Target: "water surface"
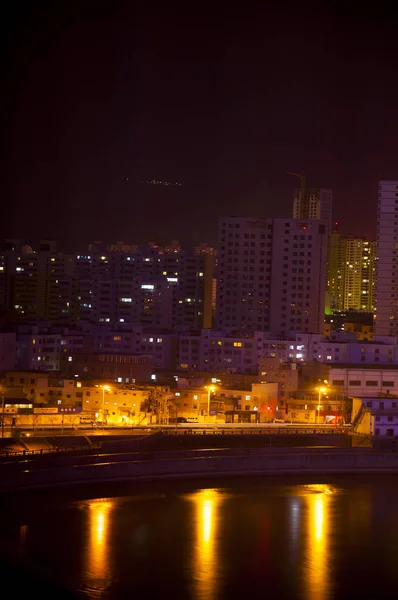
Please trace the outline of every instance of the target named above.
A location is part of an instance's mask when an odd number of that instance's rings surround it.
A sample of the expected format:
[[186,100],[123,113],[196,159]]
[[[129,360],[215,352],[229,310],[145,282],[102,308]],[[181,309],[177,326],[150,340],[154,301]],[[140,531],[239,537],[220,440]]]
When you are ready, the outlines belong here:
[[322,598],[395,597],[398,589],[398,478],[384,476],[362,481],[344,478],[332,482],[292,483],[278,480],[269,484],[246,480],[230,484],[164,489],[112,498],[112,488],[104,488],[102,497],[84,500],[64,499],[61,493],[50,500],[36,498],[26,514],[21,508],[3,519],[0,526],[2,555],[27,569],[26,581],[32,573],[39,574],[47,581],[53,581],[85,598],[109,599],[140,598],[197,598],[202,599],[260,597],[318,599]]

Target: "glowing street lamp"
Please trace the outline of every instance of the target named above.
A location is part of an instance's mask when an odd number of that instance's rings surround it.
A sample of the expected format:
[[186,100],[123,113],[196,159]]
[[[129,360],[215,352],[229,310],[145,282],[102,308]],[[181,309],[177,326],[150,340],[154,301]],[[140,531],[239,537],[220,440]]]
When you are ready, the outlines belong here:
[[103,429],[104,427],[104,420],[105,412],[104,408],[105,392],[110,390],[110,387],[107,385],[103,385],[99,387],[103,388],[102,389],[102,419]]
[[326,393],[327,389],[324,387],[317,387],[316,389],[318,393],[318,397],[317,416],[317,425],[319,422],[319,414],[321,407],[321,395]]
[[208,391],[208,416],[210,416],[210,408],[211,398],[211,394],[214,393],[215,389],[216,389],[214,385],[209,385],[211,386],[206,386],[206,387]]

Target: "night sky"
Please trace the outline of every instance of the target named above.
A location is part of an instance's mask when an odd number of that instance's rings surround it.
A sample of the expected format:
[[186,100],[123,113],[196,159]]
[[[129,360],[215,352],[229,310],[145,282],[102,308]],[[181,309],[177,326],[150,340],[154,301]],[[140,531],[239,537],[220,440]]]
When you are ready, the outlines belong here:
[[[6,214],[0,224],[0,237],[19,237],[32,244],[44,237],[59,240],[62,250],[81,249],[94,240],[137,242],[179,240],[183,243],[215,242],[218,215],[267,216],[291,216],[293,191],[298,182],[285,172],[305,170],[309,187],[331,187],[334,195],[334,218],[340,221],[344,234],[375,236],[377,185],[379,178],[398,179],[398,73],[397,15],[358,7],[347,13],[334,4],[324,8],[320,5],[277,8],[216,10],[197,3],[184,3],[184,10],[174,10],[170,4],[114,2],[42,2],[26,11],[17,1],[10,15],[3,17],[3,108],[6,154],[0,189]],[[181,182],[181,186],[160,186],[140,182],[153,180]]]

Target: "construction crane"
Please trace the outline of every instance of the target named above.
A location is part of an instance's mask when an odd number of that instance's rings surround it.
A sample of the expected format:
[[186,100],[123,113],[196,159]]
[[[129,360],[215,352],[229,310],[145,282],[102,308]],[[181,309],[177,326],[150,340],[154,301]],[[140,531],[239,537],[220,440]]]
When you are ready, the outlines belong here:
[[305,176],[304,172],[301,173],[287,172],[287,174],[295,177],[299,178],[301,182],[300,199],[300,205],[299,218],[308,218],[308,213],[306,205],[307,205],[306,188],[306,183]]

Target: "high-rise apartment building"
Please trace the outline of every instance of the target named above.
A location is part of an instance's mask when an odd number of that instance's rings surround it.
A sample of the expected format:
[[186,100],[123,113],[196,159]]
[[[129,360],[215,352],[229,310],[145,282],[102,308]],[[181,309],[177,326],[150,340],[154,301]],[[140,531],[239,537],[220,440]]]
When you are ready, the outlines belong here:
[[72,256],[56,252],[54,242],[41,242],[39,252],[28,246],[22,246],[18,241],[10,240],[0,258],[0,312],[11,322],[44,320],[66,326],[79,322],[115,325],[121,323],[176,330],[182,332],[212,327],[212,297],[214,262],[214,251],[205,244],[191,249],[181,249],[177,241],[168,247],[162,248],[152,243],[145,246],[129,246],[121,242],[109,246],[100,242],[93,243],[88,251]]
[[219,227],[218,282],[217,290],[216,325],[219,330],[256,331],[268,331],[275,336],[285,336],[291,331],[320,332],[323,327],[325,301],[327,250],[327,225],[321,220],[281,219],[257,219],[230,217],[220,219]]
[[376,276],[376,309],[374,327],[375,335],[389,335],[394,336],[398,335],[398,216],[398,181],[385,181],[379,181],[377,225],[377,253]]
[[76,269],[80,292],[80,320],[92,323],[111,324],[121,323],[165,328],[177,331],[188,331],[212,326],[212,283],[214,264],[213,249],[203,245],[196,248],[184,250],[175,241],[168,247],[162,248],[154,244],[140,247],[131,247],[131,252],[119,251],[126,246],[120,241],[114,251],[104,244],[97,243],[90,246],[90,252],[76,256]]
[[351,310],[369,312],[374,310],[375,277],[376,259],[376,243],[363,238],[347,237],[342,237],[337,229],[330,233],[328,255],[328,299],[327,304],[330,311],[342,311]]
[[17,240],[11,240],[6,243],[5,249],[0,258],[0,311],[11,321],[47,320],[54,321],[58,319],[60,308],[60,281],[72,277],[74,266],[74,257],[56,252],[55,242],[41,241],[38,251],[34,251],[30,246],[22,245]]
[[[329,231],[331,230],[332,208],[332,190],[322,188],[318,189],[306,189],[302,195],[302,189],[296,189],[295,191],[293,205],[293,219],[314,219],[323,220],[326,224]],[[303,194],[305,198],[301,198]]]

